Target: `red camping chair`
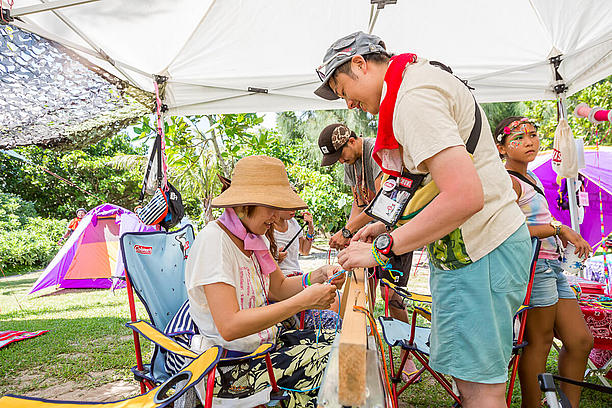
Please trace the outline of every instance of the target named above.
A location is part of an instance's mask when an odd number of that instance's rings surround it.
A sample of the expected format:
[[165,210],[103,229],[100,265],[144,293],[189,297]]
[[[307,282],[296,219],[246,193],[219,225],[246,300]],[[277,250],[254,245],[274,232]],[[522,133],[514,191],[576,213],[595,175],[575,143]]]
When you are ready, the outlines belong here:
[[523,304],[519,309],[515,315],[515,323],[520,317],[520,323],[517,334],[515,331],[515,339],[513,345],[513,354],[508,367],[511,369],[511,375],[509,379],[506,402],[508,407],[510,407],[512,398],[513,390],[520,358],[520,354],[522,350],[527,344],[527,342],[523,340],[526,323],[527,313],[529,307],[531,294],[536,266],[541,243],[539,239],[535,238],[532,238],[532,258],[530,266],[530,274],[525,297]]
[[[428,295],[417,294],[409,292],[386,279],[382,279],[380,284],[385,286],[385,316],[380,316],[379,320],[383,330],[383,336],[388,345],[391,370],[392,394],[395,406],[398,406],[399,395],[415,382],[426,369],[454,400],[453,406],[461,406],[460,397],[453,390],[452,383],[441,374],[433,370],[429,364],[429,339],[431,331],[429,327],[417,326],[417,315],[431,321],[431,312],[422,307],[415,305],[413,310],[410,324],[389,317],[389,290],[391,289],[406,301],[432,303],[432,298]],[[402,387],[398,391],[398,385],[401,381],[401,374],[409,355],[413,356],[422,364],[422,368]],[[394,367],[393,350],[394,346],[400,346],[405,352],[404,356],[396,371]]]

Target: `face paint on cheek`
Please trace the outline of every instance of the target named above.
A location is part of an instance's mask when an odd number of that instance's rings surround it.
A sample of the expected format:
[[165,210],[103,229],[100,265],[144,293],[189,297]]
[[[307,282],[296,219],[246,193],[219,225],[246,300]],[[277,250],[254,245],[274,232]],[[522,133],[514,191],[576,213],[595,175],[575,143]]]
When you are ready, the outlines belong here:
[[517,139],[510,141],[509,145],[510,146],[508,147],[517,148],[522,144],[521,140],[515,140]]

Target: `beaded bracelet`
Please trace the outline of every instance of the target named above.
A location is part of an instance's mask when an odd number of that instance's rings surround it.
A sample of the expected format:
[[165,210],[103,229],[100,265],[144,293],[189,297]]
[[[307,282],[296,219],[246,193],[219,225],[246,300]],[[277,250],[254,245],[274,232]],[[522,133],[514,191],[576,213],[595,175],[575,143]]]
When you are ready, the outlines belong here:
[[303,288],[307,288],[306,287],[311,285],[310,278],[310,272],[302,275],[302,284]]
[[373,244],[371,252],[374,258],[378,265],[382,267],[383,269],[387,269],[391,268],[391,265],[389,261],[384,261],[381,257],[379,252]]

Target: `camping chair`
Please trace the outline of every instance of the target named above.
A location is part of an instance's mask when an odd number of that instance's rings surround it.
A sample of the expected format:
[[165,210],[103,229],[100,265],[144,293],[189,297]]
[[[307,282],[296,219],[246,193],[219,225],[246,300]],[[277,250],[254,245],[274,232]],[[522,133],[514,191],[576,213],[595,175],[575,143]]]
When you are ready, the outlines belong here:
[[[605,386],[581,381],[577,381],[548,373],[538,374],[538,381],[541,389],[545,394],[547,405],[551,408],[572,408],[572,407],[568,399],[561,389],[556,387],[555,380],[595,390],[602,393],[612,394],[612,387]],[[556,398],[558,393],[560,398]]]
[[[191,363],[182,370],[145,394],[123,400],[106,402],[59,401],[7,394],[0,398],[0,408],[39,408],[46,405],[75,408],[86,406],[92,406],[110,408],[160,408],[170,406],[180,397],[181,397],[196,384],[207,376],[214,379],[214,369],[220,358],[222,349],[217,346],[212,347],[202,354],[197,355],[179,344],[166,340],[165,345],[176,352],[193,357]],[[138,327],[137,324],[129,327]],[[183,384],[176,388],[179,383]]]
[[[399,395],[405,391],[410,385],[414,384],[422,373],[427,370],[454,400],[454,406],[461,406],[460,397],[454,392],[451,382],[431,368],[429,364],[429,341],[431,329],[427,327],[417,326],[417,315],[431,321],[431,312],[425,308],[415,305],[413,310],[410,324],[389,317],[389,290],[394,290],[404,301],[432,303],[432,296],[412,293],[405,290],[386,279],[382,279],[380,284],[385,286],[385,315],[379,317],[383,332],[383,336],[388,346],[391,371],[392,395],[394,406],[398,406]],[[401,373],[409,355],[413,355],[423,366],[403,387],[398,390],[398,385],[401,381]],[[394,366],[393,349],[399,345],[405,352],[399,367],[395,370]]]
[[[420,375],[426,370],[435,378],[454,400],[453,406],[460,406],[461,402],[459,397],[453,389],[453,385],[442,375],[434,371],[429,365],[429,342],[431,329],[427,327],[417,326],[417,316],[421,316],[430,321],[432,312],[415,304],[410,324],[394,319],[389,317],[388,309],[389,305],[389,290],[394,290],[404,301],[430,303],[433,301],[430,295],[412,293],[383,278],[380,283],[385,286],[385,316],[378,317],[383,329],[383,335],[388,345],[391,364],[391,371],[393,386],[393,397],[397,404],[399,395],[415,382]],[[523,340],[526,315],[530,298],[532,284],[540,246],[540,241],[534,237],[532,241],[532,255],[530,269],[530,276],[525,300],[515,315],[515,320],[520,316],[520,327],[513,341],[513,356],[509,365],[512,369],[510,380],[510,386],[507,397],[507,401],[511,401],[513,385],[515,380],[520,350],[527,344]],[[409,355],[413,355],[423,366],[399,391],[396,386],[400,383],[402,370]],[[394,369],[392,347],[399,346],[406,352],[396,372]]]
[[[167,351],[156,346],[150,364],[146,365],[142,363],[139,334],[162,345],[166,341],[162,337],[171,340],[162,333],[170,321],[187,300],[187,293],[184,281],[185,268],[188,251],[194,240],[193,228],[189,224],[176,232],[153,232],[127,233],[121,236],[121,245],[125,269],[131,320],[130,326],[133,330],[137,364],[132,370],[136,379],[141,382],[141,391],[144,392],[170,377],[165,365]],[[251,354],[232,358],[221,358],[207,380],[205,407],[212,406],[212,394],[216,370],[222,367],[226,367],[257,358],[265,358],[271,386],[270,400],[277,401],[284,399],[282,391],[277,386],[272,369],[269,353],[273,346],[269,344],[264,344]],[[135,291],[149,315],[151,324],[137,320],[133,292]]]

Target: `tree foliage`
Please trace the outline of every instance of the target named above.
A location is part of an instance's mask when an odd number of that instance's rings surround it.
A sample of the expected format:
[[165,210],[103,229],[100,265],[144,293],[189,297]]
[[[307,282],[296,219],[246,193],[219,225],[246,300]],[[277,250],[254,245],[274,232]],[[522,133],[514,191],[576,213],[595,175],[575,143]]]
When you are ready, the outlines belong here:
[[[59,152],[34,146],[18,148],[16,152],[27,158],[30,162],[24,162],[6,155],[0,155],[0,189],[8,193],[19,195],[22,199],[33,203],[36,210],[41,216],[53,218],[73,218],[76,208],[83,207],[89,209],[105,202],[109,202],[128,208],[133,208],[138,196],[139,184],[142,177],[138,169],[117,170],[107,165],[110,158],[119,153],[142,153],[142,149],[138,149],[131,145],[128,136],[116,136],[80,150],[65,152]],[[71,182],[83,190],[77,188],[44,171],[41,167]],[[81,190],[88,191],[92,196]]]

